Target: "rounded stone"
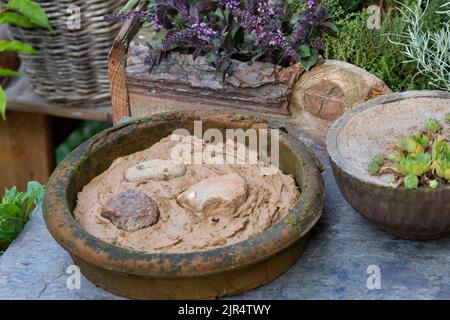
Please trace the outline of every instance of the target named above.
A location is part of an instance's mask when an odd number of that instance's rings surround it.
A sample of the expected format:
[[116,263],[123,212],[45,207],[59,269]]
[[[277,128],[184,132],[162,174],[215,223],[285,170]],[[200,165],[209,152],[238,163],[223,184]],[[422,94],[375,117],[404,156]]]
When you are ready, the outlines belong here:
[[195,184],[177,197],[178,203],[184,208],[202,217],[207,217],[221,215],[233,215],[237,209],[244,204],[248,196],[248,186],[244,179],[236,173],[231,174],[205,179]]
[[142,192],[133,190],[127,190],[127,191],[120,193],[112,198],[104,207],[101,213],[102,217],[107,219],[119,229],[132,232],[149,227],[157,223],[159,219],[159,210],[153,199]]

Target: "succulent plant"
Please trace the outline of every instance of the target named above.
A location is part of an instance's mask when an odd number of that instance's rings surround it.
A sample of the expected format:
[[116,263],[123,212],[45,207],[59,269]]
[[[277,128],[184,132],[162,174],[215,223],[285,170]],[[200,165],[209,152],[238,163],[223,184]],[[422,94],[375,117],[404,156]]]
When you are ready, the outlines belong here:
[[378,173],[382,165],[384,164],[385,160],[383,156],[381,155],[376,155],[371,161],[368,166],[368,172],[372,175],[374,175]]
[[432,180],[429,182],[429,186],[433,189],[437,189],[439,186],[439,182],[436,180]]
[[448,158],[443,158],[433,163],[432,168],[436,174],[437,176],[450,182],[450,159]]
[[426,120],[425,123],[426,129],[431,132],[436,134],[437,133],[442,129],[442,126],[438,120],[430,118],[431,119]]
[[404,176],[410,175],[414,175],[418,177],[423,175],[431,169],[431,156],[427,153],[420,153],[418,154],[409,154],[408,156],[400,155],[398,160],[395,164],[396,169]]
[[419,185],[419,178],[415,175],[413,174],[409,174],[405,176],[404,181],[405,188],[410,190],[413,189],[417,189]]
[[450,113],[447,113],[444,117],[446,122],[449,124],[450,124]]
[[[448,138],[441,133],[443,126],[435,119],[429,118],[425,123],[427,129],[407,137],[401,137],[399,143],[392,146],[394,152],[386,156],[380,155],[375,156],[371,161],[368,167],[368,172],[373,175],[383,175],[390,174],[394,176],[388,181],[396,188],[403,184],[408,189],[415,189],[421,186],[427,186],[433,189],[436,189],[443,185],[450,185],[450,144]],[[450,113],[445,115],[445,120],[450,123]]]
[[446,138],[443,136],[436,138],[433,144],[432,151],[432,159],[433,163],[431,167],[437,176],[450,182],[450,145],[446,143]]
[[420,134],[412,135],[407,138],[402,138],[400,142],[400,149],[407,152],[408,154],[412,154],[423,153],[429,143],[429,140],[427,136],[419,133]]
[[391,154],[387,156],[387,160],[392,161],[390,162],[394,162],[398,159],[398,155],[394,153],[392,154]]
[[445,136],[440,136],[435,139],[432,146],[432,161],[435,162],[439,160],[439,159],[446,158],[450,155],[450,145],[447,144]]

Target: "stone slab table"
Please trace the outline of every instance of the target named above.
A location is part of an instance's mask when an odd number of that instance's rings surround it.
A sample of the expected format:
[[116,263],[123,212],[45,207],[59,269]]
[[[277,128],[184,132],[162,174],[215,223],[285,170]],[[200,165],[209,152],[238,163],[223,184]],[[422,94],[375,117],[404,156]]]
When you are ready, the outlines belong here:
[[[383,232],[377,227],[362,218],[348,205],[339,192],[328,162],[322,157],[326,169],[323,174],[327,192],[324,215],[316,227],[306,251],[296,265],[279,278],[267,285],[231,299],[450,299],[450,237],[434,241],[420,242],[400,240]],[[71,258],[53,239],[46,229],[40,208],[34,214],[23,232],[0,259],[0,299],[121,299],[97,287],[84,278],[81,279],[81,288],[71,290],[66,286],[70,276],[67,272],[69,266],[73,265]],[[378,270],[380,271],[380,289],[376,289],[376,283],[367,279]]]

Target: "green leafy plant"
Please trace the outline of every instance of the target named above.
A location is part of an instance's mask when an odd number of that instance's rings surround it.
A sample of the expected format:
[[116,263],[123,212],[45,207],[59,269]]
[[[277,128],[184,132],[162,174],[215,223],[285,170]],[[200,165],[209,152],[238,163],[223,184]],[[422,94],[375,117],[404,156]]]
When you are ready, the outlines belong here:
[[[418,0],[412,5],[408,5],[398,2],[399,6],[399,12],[402,18],[408,25],[401,34],[400,41],[390,40],[393,44],[401,46],[405,63],[414,63],[417,67],[417,74],[426,77],[430,86],[443,90],[450,91],[450,24],[450,2],[448,1],[436,8],[438,1],[428,1]],[[430,10],[435,10],[434,13],[439,17],[433,22],[434,28],[426,29],[427,24],[426,15]]]
[[[30,28],[39,27],[44,28],[48,30],[52,29],[50,25],[44,9],[34,1],[30,0],[9,0],[6,4],[0,3],[0,24],[9,24],[28,29]],[[14,52],[32,54],[36,54],[37,52],[34,48],[29,45],[19,41],[10,41],[0,40],[0,52]],[[5,119],[6,107],[6,95],[3,88],[0,85],[0,114],[3,119]],[[10,77],[19,76],[22,74],[21,73],[11,69],[0,68],[0,76]]]
[[381,155],[376,155],[369,164],[368,169],[369,173],[373,175],[378,173],[385,161],[384,157]]
[[450,181],[450,159],[448,158],[442,158],[433,164],[433,167],[437,176],[448,181]]
[[431,180],[429,183],[430,188],[435,189],[437,189],[439,186],[439,182],[436,180]]
[[449,124],[450,124],[450,113],[448,113],[443,117],[445,117],[445,121]]
[[81,124],[77,129],[70,134],[64,142],[57,147],[55,152],[56,156],[56,162],[57,164],[61,163],[64,158],[78,146],[92,137],[96,134],[112,126],[108,123],[90,121],[86,121]]
[[429,154],[423,153],[417,154],[410,154],[405,157],[401,153],[398,160],[395,164],[396,169],[404,176],[413,175],[417,176],[417,177],[421,176],[430,170],[431,166],[431,158]]
[[440,136],[435,139],[432,145],[431,156],[432,154],[432,161],[435,162],[439,160],[439,159],[446,158],[450,156],[450,147],[446,142],[446,137],[444,136]]
[[432,155],[433,163],[432,168],[437,176],[450,182],[450,145],[445,142],[445,137],[440,137],[435,140],[432,150]]
[[[149,73],[171,52],[175,51],[192,54],[193,58],[203,57],[225,78],[229,72],[234,59],[250,63],[257,61],[266,62],[285,67],[300,62],[307,71],[319,61],[319,52],[323,51],[324,44],[322,40],[323,34],[335,35],[337,30],[331,20],[331,16],[318,0],[302,1],[264,0],[255,1],[233,0],[204,0],[198,1],[176,0],[149,0],[148,10],[122,12],[105,17],[105,21],[116,22],[137,17],[143,22],[152,23],[154,31],[162,36],[162,41],[150,45],[145,62],[149,67]],[[133,7],[134,1],[131,0],[124,6],[128,9]]]
[[429,140],[427,136],[419,133],[418,134],[412,135],[406,139],[405,138],[401,138],[399,146],[402,151],[406,151],[408,153],[422,153],[429,143]]
[[390,5],[396,1],[392,0],[337,0],[336,2],[347,12],[355,12],[362,9],[364,6],[375,5],[382,7],[385,5]]
[[419,180],[417,176],[413,174],[408,174],[404,179],[404,184],[406,189],[412,190],[413,189],[417,189],[419,185]]
[[[322,4],[330,11],[339,30],[337,38],[324,36],[326,44],[324,58],[348,62],[360,67],[382,79],[393,91],[417,90],[434,89],[424,74],[418,73],[418,69],[415,63],[405,61],[403,53],[404,47],[399,44],[403,39],[403,35],[408,26],[408,21],[404,20],[395,7],[395,1],[383,1],[385,5],[382,13],[380,29],[369,30],[367,24],[369,17],[367,10],[363,8],[362,3],[379,5],[381,1],[323,0]],[[434,8],[438,5],[433,5],[433,10],[428,10],[424,16],[423,30],[432,30],[442,15],[437,13]],[[418,0],[406,0],[401,2],[409,6],[415,4]],[[434,0],[434,3],[442,3],[444,0]]]
[[32,181],[28,183],[28,187],[26,192],[19,192],[16,187],[5,190],[0,206],[0,244],[7,244],[11,242],[20,234],[29,218],[35,205],[39,203],[43,194],[44,187],[37,182]]
[[442,128],[442,126],[438,120],[434,119],[427,119],[425,123],[426,128],[429,132],[437,134]]

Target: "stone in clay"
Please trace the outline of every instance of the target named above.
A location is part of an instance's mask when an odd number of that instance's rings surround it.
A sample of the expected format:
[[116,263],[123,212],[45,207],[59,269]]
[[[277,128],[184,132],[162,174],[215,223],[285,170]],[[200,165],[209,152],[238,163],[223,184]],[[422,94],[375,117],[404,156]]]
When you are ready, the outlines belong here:
[[157,223],[159,218],[159,209],[151,198],[142,192],[133,190],[128,190],[113,197],[106,205],[101,212],[101,216],[109,220],[119,229],[131,232],[146,228]]
[[248,194],[248,187],[245,181],[240,175],[234,173],[226,175],[205,179],[192,186],[177,197],[177,202],[184,208],[195,213],[201,217],[211,217],[219,215],[233,215],[239,207],[246,202]]
[[176,162],[172,160],[166,160],[156,159],[154,160],[150,160],[139,164],[128,169],[125,175],[126,180],[130,182],[138,182],[148,180],[169,180],[178,177],[182,176],[186,173],[186,169],[185,165]]

